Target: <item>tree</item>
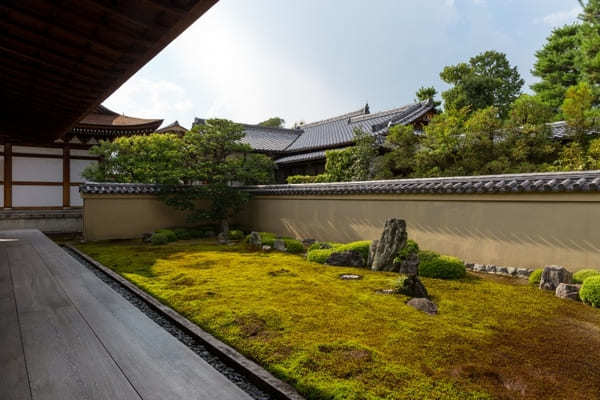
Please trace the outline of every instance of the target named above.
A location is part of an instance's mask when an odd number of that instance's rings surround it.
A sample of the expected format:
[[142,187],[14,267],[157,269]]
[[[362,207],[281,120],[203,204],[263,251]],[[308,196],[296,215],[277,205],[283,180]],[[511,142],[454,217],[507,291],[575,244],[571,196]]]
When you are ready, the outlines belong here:
[[457,111],[469,107],[471,112],[491,106],[496,107],[502,117],[506,116],[511,103],[521,94],[521,89],[524,83],[516,67],[511,67],[505,54],[494,51],[487,51],[470,59],[468,63],[462,63],[444,68],[440,75],[443,81],[454,86],[441,94],[445,104],[445,109]]
[[561,112],[560,107],[564,99],[565,92],[569,87],[577,84],[581,78],[581,72],[577,62],[577,58],[580,52],[580,25],[573,24],[554,29],[551,34],[546,40],[544,47],[536,52],[536,61],[532,70],[533,75],[539,77],[541,81],[530,86],[543,103],[551,107],[554,113],[557,114],[557,119],[561,119]]
[[354,132],[355,142],[354,146],[339,150],[330,150],[326,151],[326,162],[324,175],[331,181],[335,182],[352,181],[358,181],[370,179],[373,174],[371,166],[377,154],[375,143],[375,138],[371,135],[357,128]]
[[577,60],[579,68],[582,72],[584,80],[588,82],[596,92],[600,83],[600,0],[589,0],[585,4],[583,0],[579,0],[583,10],[579,17],[582,23],[579,33],[580,39],[580,47],[581,51]]
[[259,123],[258,125],[268,127],[279,128],[283,128],[285,123],[285,119],[278,117],[273,117]]
[[415,171],[415,157],[419,143],[419,137],[415,134],[413,125],[395,125],[389,129],[384,146],[388,151],[382,158],[376,172],[377,179],[384,179],[394,177],[409,177],[413,175]]
[[554,110],[551,105],[548,104],[542,100],[541,96],[534,96],[523,94],[511,105],[508,115],[508,124],[512,127],[521,128],[527,126],[536,126],[550,122],[553,116]]
[[142,183],[165,184],[178,184],[183,182],[183,142],[176,134],[154,134],[146,136],[119,137],[112,142],[104,141],[90,149],[91,153],[101,157],[100,163],[90,165],[84,170],[82,175],[87,179],[99,182]]
[[581,81],[578,85],[570,87],[566,92],[564,101],[561,108],[572,134],[577,141],[582,144],[586,144],[588,137],[588,132],[594,127],[598,126],[599,114],[598,110],[592,107],[595,97],[589,84]]
[[442,102],[435,100],[437,94],[437,90],[432,86],[430,87],[420,87],[416,93],[416,101],[420,102],[427,101],[431,101],[435,109],[438,109]]

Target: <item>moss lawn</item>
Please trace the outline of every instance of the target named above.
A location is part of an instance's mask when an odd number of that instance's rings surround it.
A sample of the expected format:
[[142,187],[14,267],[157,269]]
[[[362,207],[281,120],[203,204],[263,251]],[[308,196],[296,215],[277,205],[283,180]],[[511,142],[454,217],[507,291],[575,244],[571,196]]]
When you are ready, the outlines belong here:
[[[131,281],[220,339],[236,348],[294,386],[310,399],[600,399],[600,310],[571,301],[555,298],[552,294],[508,278],[469,275],[460,282],[421,278],[441,313],[435,317],[423,314],[405,305],[406,296],[378,294],[376,290],[394,287],[398,274],[329,266],[306,261],[302,256],[280,253],[247,252],[242,245],[220,246],[209,240],[187,240],[154,247],[136,240],[78,244],[78,248]],[[339,274],[358,273],[364,278],[356,281],[340,280]]]

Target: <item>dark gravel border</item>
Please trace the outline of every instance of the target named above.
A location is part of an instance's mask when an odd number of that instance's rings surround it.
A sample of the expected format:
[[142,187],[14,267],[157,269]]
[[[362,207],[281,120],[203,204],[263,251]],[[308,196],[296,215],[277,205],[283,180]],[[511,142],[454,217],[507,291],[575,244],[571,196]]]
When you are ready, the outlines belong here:
[[231,381],[256,400],[272,400],[274,399],[291,398],[287,396],[283,397],[278,392],[274,395],[268,393],[260,388],[250,379],[238,370],[225,361],[203,344],[201,339],[184,329],[167,316],[158,310],[131,290],[100,269],[83,257],[75,250],[68,245],[62,247],[66,252],[95,274],[99,278],[146,315],[193,351],[214,368],[223,374]]

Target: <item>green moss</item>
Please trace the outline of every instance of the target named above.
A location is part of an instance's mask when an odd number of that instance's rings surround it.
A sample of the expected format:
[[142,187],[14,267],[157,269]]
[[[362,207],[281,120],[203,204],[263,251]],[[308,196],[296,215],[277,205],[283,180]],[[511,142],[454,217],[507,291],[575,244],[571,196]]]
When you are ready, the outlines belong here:
[[588,277],[600,275],[600,271],[599,270],[591,269],[586,269],[575,272],[573,276],[573,282],[578,284],[582,284],[585,280]]
[[579,293],[580,297],[584,303],[600,308],[600,275],[593,276],[587,277],[584,281]]
[[406,259],[412,254],[418,254],[419,252],[419,247],[417,243],[412,240],[408,240],[404,248],[400,251],[398,255],[394,260],[395,263],[399,263]]
[[317,241],[308,247],[307,251],[308,251],[331,248],[336,247],[337,247],[343,244],[339,243],[331,242],[321,242]]
[[228,233],[228,238],[231,240],[240,240],[244,238],[244,233],[240,230],[230,230]]
[[[597,398],[597,385],[582,385],[581,382],[599,382],[600,372],[589,365],[600,365],[600,319],[600,310],[574,302],[564,302],[547,292],[525,285],[502,283],[487,278],[455,280],[420,278],[441,312],[430,318],[404,304],[409,299],[402,295],[382,295],[376,290],[393,288],[399,274],[364,269],[331,267],[309,262],[297,255],[278,252],[249,252],[243,244],[225,247],[214,244],[214,240],[174,241],[164,246],[152,246],[136,241],[77,244],[79,248],[154,296],[209,332],[293,385],[308,399],[445,399],[520,398],[523,390],[529,399],[548,398],[548,387],[555,393],[568,393],[575,399]],[[340,273],[357,273],[363,276],[362,280],[344,281],[338,278]]]
[[535,269],[530,275],[528,279],[530,284],[533,285],[539,285],[543,271],[543,269]]
[[458,279],[463,278],[466,274],[466,269],[463,262],[459,258],[444,255],[440,255],[436,253],[428,251],[419,252],[419,275],[423,277],[442,279]]
[[371,241],[358,241],[345,244],[336,244],[334,247],[326,249],[321,249],[309,250],[307,254],[307,260],[310,261],[319,263],[323,265],[332,253],[336,252],[351,251],[356,251],[360,253],[364,260],[367,260],[368,258]]

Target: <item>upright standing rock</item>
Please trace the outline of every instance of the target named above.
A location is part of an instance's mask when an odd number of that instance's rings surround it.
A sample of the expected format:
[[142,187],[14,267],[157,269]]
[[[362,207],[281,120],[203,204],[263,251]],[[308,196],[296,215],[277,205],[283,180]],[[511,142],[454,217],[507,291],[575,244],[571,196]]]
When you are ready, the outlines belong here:
[[261,233],[256,232],[252,231],[254,232],[251,232],[248,238],[247,242],[250,247],[254,249],[261,249],[262,247],[262,240],[260,234]]
[[381,271],[379,270],[390,271],[394,269],[394,259],[402,248],[406,245],[407,239],[406,224],[404,220],[395,218],[391,218],[386,221],[383,233],[377,244],[371,267],[372,270]]
[[284,252],[286,251],[286,245],[283,239],[275,239],[273,243],[273,249]]
[[563,267],[559,266],[546,266],[543,271],[541,278],[539,287],[540,289],[549,290],[555,291],[560,283],[565,283],[570,284],[572,281],[572,273]]
[[367,263],[367,268],[369,268],[372,266],[377,247],[379,241],[377,240],[373,240],[370,245],[369,250],[368,258]]

